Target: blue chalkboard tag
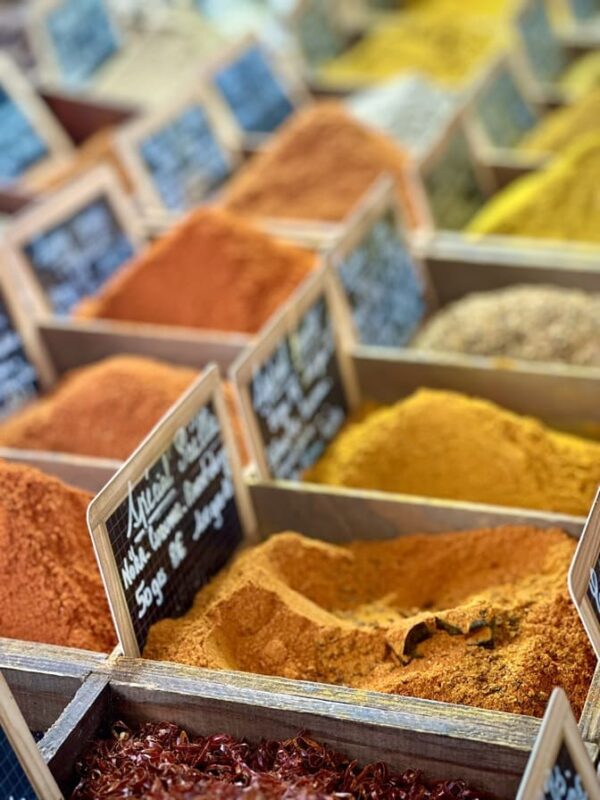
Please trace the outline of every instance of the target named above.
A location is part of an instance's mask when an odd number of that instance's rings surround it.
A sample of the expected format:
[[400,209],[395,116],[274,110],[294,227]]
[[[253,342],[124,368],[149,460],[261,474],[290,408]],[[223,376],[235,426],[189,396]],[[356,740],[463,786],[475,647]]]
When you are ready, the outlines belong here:
[[26,77],[8,57],[0,52],[0,183],[9,183],[27,176],[32,170],[41,167],[55,157],[69,154],[72,148],[67,136],[60,125],[40,98]]
[[474,117],[488,144],[495,148],[514,148],[528,131],[532,129],[540,119],[540,115],[527,98],[522,88],[520,76],[508,58],[504,57],[492,67],[474,97],[471,108]]
[[530,757],[515,800],[600,800],[600,784],[578,728],[566,695],[562,689],[555,687],[550,700],[539,733]]
[[240,138],[225,109],[219,109],[219,100],[198,89],[171,107],[145,116],[123,129],[116,138],[123,162],[130,174],[143,206],[150,209],[158,208],[171,213],[180,214],[202,203],[228,179],[240,159]]
[[347,301],[357,340],[362,344],[389,347],[403,347],[410,341],[426,310],[424,275],[424,268],[418,264],[411,252],[401,224],[393,181],[385,176],[377,182],[348,221],[342,238],[328,256],[336,273],[340,278]]
[[269,52],[253,37],[248,37],[235,46],[219,62],[211,71],[211,80],[216,90],[229,109],[242,133],[250,137],[261,137],[272,133],[291,115],[304,97],[301,85],[291,80],[274,55]]
[[121,48],[120,36],[106,0],[40,0],[33,12],[31,27],[32,39],[44,78],[51,77],[61,83],[74,87],[88,86],[100,70]]
[[305,60],[309,68],[315,68],[340,54],[348,44],[348,37],[341,24],[335,4],[322,2],[324,0],[297,0],[296,5],[290,16],[290,26],[296,37]]
[[92,295],[126,262],[135,254],[144,239],[136,213],[114,174],[108,167],[101,166],[88,173],[81,179],[56,192],[22,215],[7,234],[7,240],[14,253],[40,312],[62,316],[70,314],[84,298]]
[[0,796],[5,800],[61,800],[62,795],[53,777],[45,763],[3,676],[0,674]]
[[581,618],[597,657],[600,658],[600,489],[591,510],[572,561],[568,579],[570,594]]
[[232,368],[232,377],[238,387],[250,433],[255,460],[262,478],[297,480],[307,468],[313,465],[336,435],[357,403],[358,393],[355,375],[345,348],[350,339],[337,308],[339,301],[338,289],[327,267],[318,270],[295,295],[273,322]]
[[579,22],[586,22],[600,15],[600,4],[599,0],[569,0],[570,9],[575,19]]
[[197,592],[229,559],[242,540],[253,533],[254,521],[232,435],[216,366],[209,366],[198,380],[162,419],[135,452],[89,506],[88,520],[122,649],[125,655],[137,658],[143,651],[150,627],[162,619],[180,616],[189,609]]
[[527,63],[534,78],[541,84],[553,84],[558,80],[569,64],[569,57],[566,49],[552,24],[549,12],[549,4],[544,0],[529,0],[517,18],[516,24],[521,40]]

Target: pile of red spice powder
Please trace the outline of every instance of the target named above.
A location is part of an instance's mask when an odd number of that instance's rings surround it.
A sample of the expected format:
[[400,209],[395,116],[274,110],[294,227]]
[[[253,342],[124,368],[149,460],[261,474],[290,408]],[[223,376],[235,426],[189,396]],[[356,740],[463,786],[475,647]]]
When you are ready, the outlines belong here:
[[428,781],[419,770],[408,769],[402,773],[395,772],[381,761],[364,766],[317,742],[305,733],[284,741],[264,740],[257,745],[222,734],[191,737],[177,725],[169,723],[149,723],[134,732],[122,723],[116,723],[110,738],[93,742],[77,765],[79,780],[70,800],[99,800],[118,797],[141,798],[148,800],[200,800],[207,797],[213,800],[370,800],[485,800],[492,796],[472,788],[463,780]]
[[110,614],[86,522],[86,509],[93,495],[64,484],[58,480],[28,467],[0,461],[0,549],[4,556],[0,561],[0,636],[57,645],[71,646],[95,651],[108,652],[116,645],[116,639]]
[[302,249],[276,240],[232,215],[218,209],[201,208],[189,215],[186,219],[117,272],[104,286],[98,295],[83,302],[76,312],[78,316],[161,324],[251,334],[256,333],[313,269],[316,262],[314,254]]

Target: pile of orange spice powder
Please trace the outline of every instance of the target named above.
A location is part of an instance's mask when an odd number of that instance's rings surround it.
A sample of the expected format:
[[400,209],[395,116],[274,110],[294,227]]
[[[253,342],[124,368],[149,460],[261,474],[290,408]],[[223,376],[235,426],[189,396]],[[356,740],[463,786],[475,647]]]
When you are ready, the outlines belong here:
[[116,638],[101,578],[98,570],[86,521],[87,507],[92,498],[91,494],[68,486],[56,479],[28,467],[0,462],[0,548],[5,557],[0,560],[0,636],[17,639],[108,652],[116,645]]
[[251,217],[278,218],[307,221],[341,222],[350,214],[376,180],[385,172],[393,177],[407,223],[414,227],[422,222],[423,212],[408,174],[410,168],[408,155],[393,140],[355,120],[340,102],[327,101],[315,104],[297,113],[274,135],[265,149],[253,157],[230,182],[224,193],[223,204],[231,211]]
[[291,533],[277,534],[259,546],[241,552],[235,561],[198,593],[192,609],[182,618],[162,621],[151,629],[144,657],[211,668],[236,670],[335,684],[541,717],[554,686],[564,687],[576,714],[582,709],[596,663],[586,635],[567,593],[567,573],[576,541],[557,528],[545,530],[527,526],[505,526],[500,528],[427,535],[411,535],[387,541],[356,541],[340,547]]
[[116,273],[104,286],[96,297],[85,300],[76,313],[80,316],[188,327],[251,334],[256,333],[310,273],[316,264],[315,255],[303,249],[278,241],[244,221],[220,209],[200,208]]

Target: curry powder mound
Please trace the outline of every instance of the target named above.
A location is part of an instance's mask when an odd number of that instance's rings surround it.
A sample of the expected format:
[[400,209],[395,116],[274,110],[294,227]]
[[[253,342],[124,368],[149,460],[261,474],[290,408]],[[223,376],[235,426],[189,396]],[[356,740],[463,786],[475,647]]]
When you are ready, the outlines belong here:
[[451,392],[423,389],[393,405],[383,407],[349,422],[327,449],[319,462],[305,473],[305,480],[318,483],[557,512],[578,515],[587,515],[600,481],[600,444],[553,431],[537,420],[510,412],[488,401]]
[[0,564],[0,636],[5,637],[105,652],[110,651],[117,643],[101,578],[98,570],[86,521],[87,506],[92,498],[91,494],[71,487],[34,469],[0,461],[0,548],[4,555]]
[[559,529],[542,530],[527,526],[508,526],[495,529],[402,537],[387,541],[357,541],[345,546],[336,546],[286,532],[240,554],[232,564],[198,593],[192,609],[182,618],[162,621],[151,629],[144,656],[210,668],[231,669],[342,685],[510,712],[541,716],[554,686],[564,687],[576,714],[580,712],[592,677],[595,660],[586,635],[567,593],[567,571],[577,543]]
[[562,150],[583,134],[598,132],[600,125],[600,86],[572,104],[556,110],[544,116],[537,125],[522,138],[518,145],[518,149],[530,153],[552,153]]

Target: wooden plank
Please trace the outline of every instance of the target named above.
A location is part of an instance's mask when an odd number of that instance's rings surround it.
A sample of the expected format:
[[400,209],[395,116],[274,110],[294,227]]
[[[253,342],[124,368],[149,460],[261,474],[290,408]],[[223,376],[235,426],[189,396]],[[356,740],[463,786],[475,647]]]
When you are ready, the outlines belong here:
[[6,448],[0,447],[0,459],[13,463],[20,463],[31,467],[53,476],[68,484],[95,494],[111,479],[122,463],[116,460],[44,451],[22,450],[14,448]]

